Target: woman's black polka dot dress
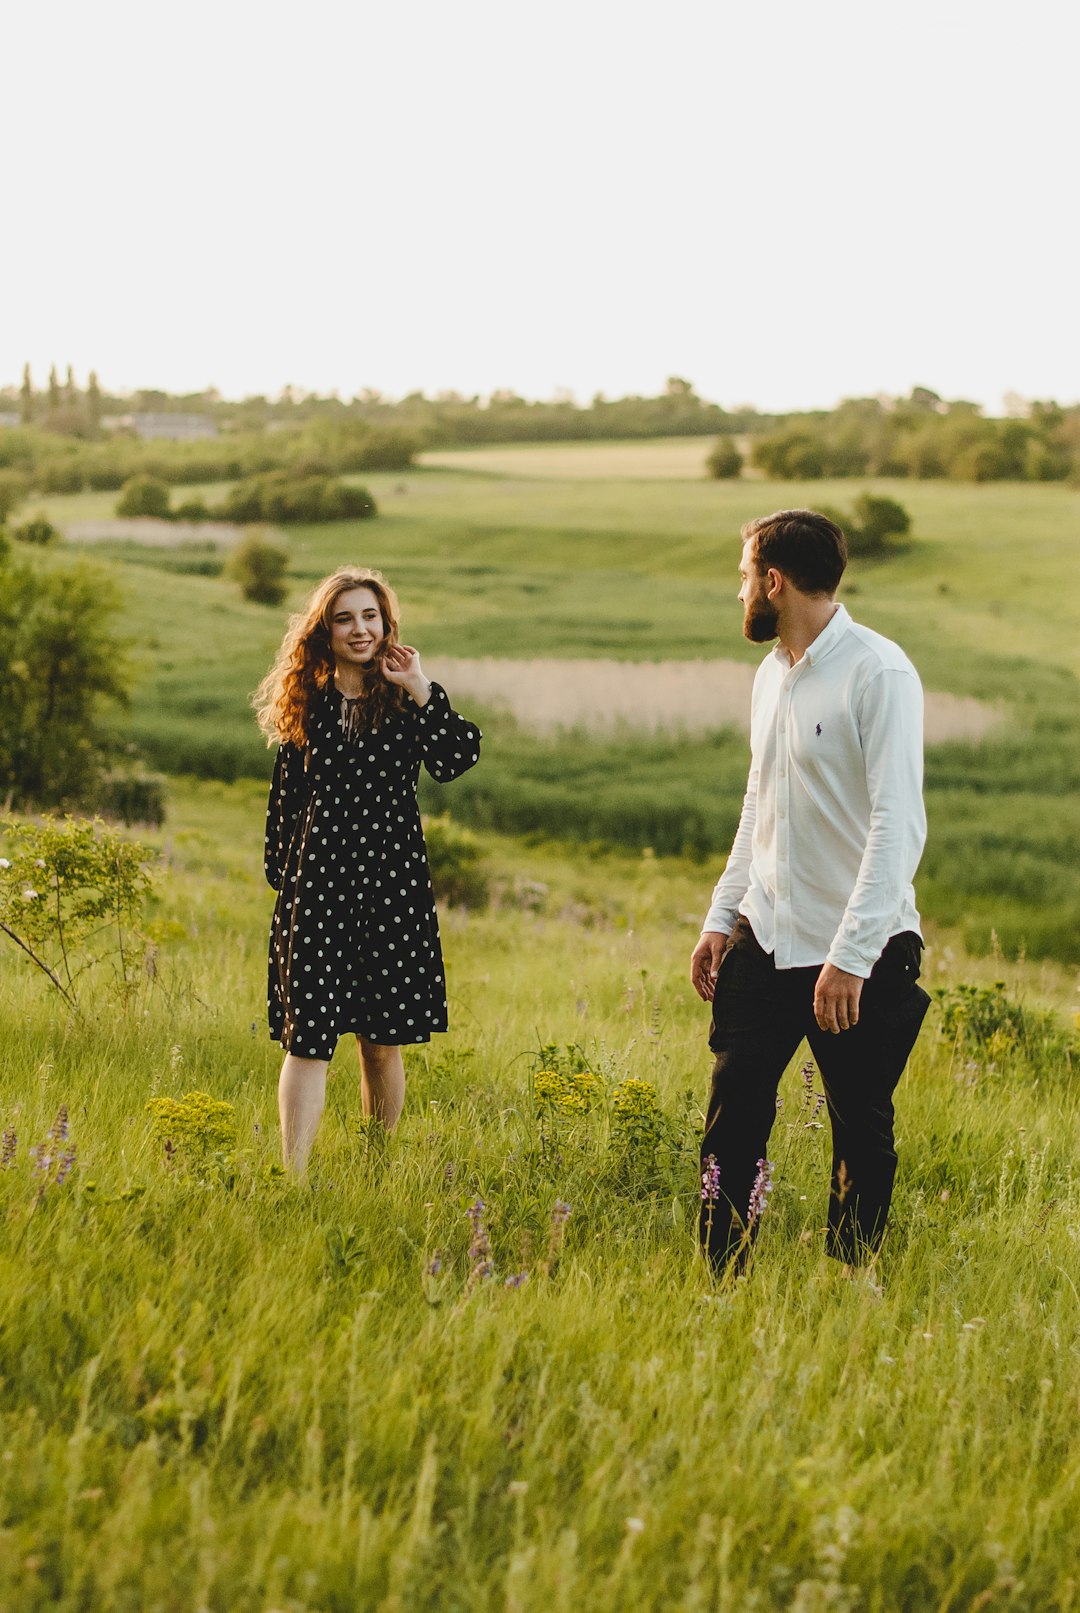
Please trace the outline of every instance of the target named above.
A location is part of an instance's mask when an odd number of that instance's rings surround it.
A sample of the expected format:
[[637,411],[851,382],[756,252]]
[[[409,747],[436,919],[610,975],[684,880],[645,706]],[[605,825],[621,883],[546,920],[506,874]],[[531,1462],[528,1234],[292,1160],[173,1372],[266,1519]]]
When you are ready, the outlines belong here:
[[481,731],[452,710],[442,686],[432,683],[429,701],[421,708],[410,699],[378,728],[348,736],[342,726],[343,699],[332,682],[313,706],[306,748],[285,744],[279,749],[268,805],[265,857],[266,879],[279,892],[271,929],[268,1002],[271,1037],[295,1055],[329,1060],[341,1035],[351,1032],[385,1045],[425,1042],[447,1027],[447,1002],[436,911],[416,795],[421,760],[435,779],[447,783],[478,761]]

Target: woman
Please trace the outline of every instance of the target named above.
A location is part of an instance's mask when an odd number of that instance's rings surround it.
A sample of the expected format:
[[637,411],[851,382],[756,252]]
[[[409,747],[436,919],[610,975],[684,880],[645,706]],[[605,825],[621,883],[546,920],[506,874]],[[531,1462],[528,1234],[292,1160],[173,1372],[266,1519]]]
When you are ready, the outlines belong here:
[[441,783],[460,775],[478,761],[480,730],[453,712],[443,688],[424,677],[417,649],[399,642],[397,597],[378,572],[346,566],[318,585],[301,614],[293,617],[276,659],[254,698],[262,730],[279,747],[268,805],[265,853],[266,878],[278,894],[271,931],[268,992],[271,1036],[287,1050],[278,1086],[285,1167],[302,1173],[324,1108],[327,1066],[341,1034],[358,1036],[363,1113],[393,1128],[405,1099],[401,1044],[424,1042],[447,1027],[446,994],[436,912],[416,797],[420,762]]

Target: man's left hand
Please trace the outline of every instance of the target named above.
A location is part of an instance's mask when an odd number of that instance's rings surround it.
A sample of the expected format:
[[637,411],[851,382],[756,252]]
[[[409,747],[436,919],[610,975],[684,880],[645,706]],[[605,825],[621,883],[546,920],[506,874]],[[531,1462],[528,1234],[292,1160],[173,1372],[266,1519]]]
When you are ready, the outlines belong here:
[[823,966],[816,982],[814,997],[814,1012],[817,1023],[822,1030],[835,1033],[854,1027],[858,1023],[860,998],[864,982],[862,978],[839,969],[827,961]]

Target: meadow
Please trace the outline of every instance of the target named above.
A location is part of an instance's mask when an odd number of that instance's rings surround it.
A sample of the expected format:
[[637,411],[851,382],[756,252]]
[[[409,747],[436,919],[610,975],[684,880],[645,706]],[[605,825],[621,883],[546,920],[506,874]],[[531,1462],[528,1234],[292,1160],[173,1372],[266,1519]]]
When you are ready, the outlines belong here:
[[[376,522],[289,528],[291,609],[318,578],[343,561],[374,564],[388,575],[404,601],[404,631],[424,652],[435,656],[652,663],[721,660],[752,668],[761,653],[741,639],[736,576],[738,526],[753,513],[804,502],[848,508],[859,486],[843,482],[709,482],[700,477],[703,444],[663,441],[629,445],[577,444],[443,452],[414,472],[366,476],[382,511]],[[986,739],[935,745],[927,754],[927,792],[931,833],[922,873],[922,898],[931,917],[962,928],[969,949],[1053,957],[1080,964],[1080,569],[1077,565],[1080,494],[1059,485],[892,482],[865,484],[902,501],[913,516],[915,543],[888,562],[853,561],[840,594],[857,618],[903,643],[930,691],[983,701],[1006,718]],[[714,864],[729,846],[746,781],[746,744],[719,697],[714,732],[587,732],[538,735],[500,713],[470,705],[489,735],[485,764],[454,787],[454,813],[477,825],[696,855]],[[280,637],[283,613],[243,602],[233,586],[209,574],[202,553],[95,543],[92,558],[119,571],[138,681],[123,732],[156,766],[214,777],[266,776],[270,762],[245,705]],[[45,512],[60,524],[106,518],[116,499],[110,493],[46,499]],[[432,785],[423,798],[430,810],[446,804]],[[629,454],[640,479],[625,476]]]
[[[1053,966],[965,960],[955,937],[932,931],[925,981],[950,991],[961,981],[1028,1007],[1034,1030],[1017,1037],[1001,1012],[967,1032],[934,1013],[899,1093],[900,1172],[894,1218],[873,1286],[845,1281],[821,1253],[828,1161],[812,1077],[789,1071],[770,1148],[776,1179],[751,1271],[732,1288],[715,1289],[696,1257],[697,1145],[707,1081],[706,1015],[685,977],[708,878],[694,862],[484,836],[492,905],[443,914],[453,1031],[408,1055],[404,1121],[390,1139],[362,1122],[353,1046],[341,1043],[309,1181],[281,1178],[275,1108],[276,1049],[266,1039],[263,1000],[268,893],[259,866],[263,790],[257,783],[175,782],[169,825],[151,838],[162,856],[135,993],[124,1000],[100,980],[78,1020],[8,952],[3,971],[4,1240],[0,1260],[0,1607],[122,1613],[345,1613],[356,1608],[529,1609],[1070,1609],[1077,1589],[1071,1531],[1080,1483],[1077,1090],[1066,1020],[1042,1012],[1070,1004],[1071,976]],[[235,1135],[225,1150],[163,1144],[146,1104],[195,1091],[232,1106]],[[65,1104],[75,1164],[45,1187],[33,1157]]]
[[[918,892],[930,919],[923,977],[936,1002],[897,1095],[899,1171],[891,1229],[870,1281],[846,1281],[822,1252],[829,1159],[814,1070],[788,1070],[770,1146],[774,1185],[747,1276],[717,1287],[697,1258],[698,1145],[708,1081],[707,1012],[688,986],[687,962],[744,786],[747,747],[740,731],[539,735],[493,711],[479,768],[424,800],[478,826],[491,900],[442,912],[452,1031],[407,1054],[406,1112],[391,1138],[361,1119],[354,1046],[341,1042],[308,1180],[281,1175],[275,1092],[280,1052],[265,1035],[266,936],[272,899],[260,872],[266,757],[242,705],[280,636],[282,613],[244,603],[222,577],[163,569],[179,553],[95,544],[92,558],[121,574],[138,678],[126,732],[170,772],[166,825],[147,832],[156,880],[124,992],[101,964],[74,1015],[0,934],[0,1607],[13,1613],[335,1613],[429,1607],[456,1613],[648,1610],[1067,1613],[1080,1593],[1072,1535],[1080,1490],[1080,1178],[1076,1033],[1077,785],[1075,496],[1061,487],[889,486],[914,513],[917,544],[887,565],[854,567],[846,593],[852,612],[909,647],[928,687],[1001,705],[1005,721],[982,740],[934,746],[927,759],[931,838]],[[403,594],[406,635],[432,656],[753,661],[734,602],[738,523],[758,510],[819,498],[844,507],[843,486],[568,478],[558,450],[534,450],[530,478],[459,460],[371,482],[384,513],[363,527],[291,529],[290,605],[340,560],[378,564]],[[196,1119],[168,1131],[147,1106],[191,1092],[220,1105],[221,1134]],[[54,520],[107,517],[107,496],[49,501]]]

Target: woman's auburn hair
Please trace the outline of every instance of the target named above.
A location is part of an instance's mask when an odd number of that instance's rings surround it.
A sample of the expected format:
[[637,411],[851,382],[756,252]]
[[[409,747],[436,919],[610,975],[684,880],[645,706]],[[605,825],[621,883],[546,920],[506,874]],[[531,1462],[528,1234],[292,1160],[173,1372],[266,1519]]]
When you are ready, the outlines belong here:
[[361,692],[361,727],[367,729],[377,725],[403,704],[404,690],[383,678],[381,664],[385,650],[399,642],[399,604],[394,591],[379,572],[363,567],[343,566],[318,584],[300,612],[290,617],[288,628],[272,665],[252,698],[259,725],[269,744],[290,743],[301,748],[307,746],[312,706],[333,678],[335,662],[331,647],[331,625],[335,603],[342,593],[362,586],[374,594],[381,610],[385,635],[368,670],[364,668],[364,686]]

